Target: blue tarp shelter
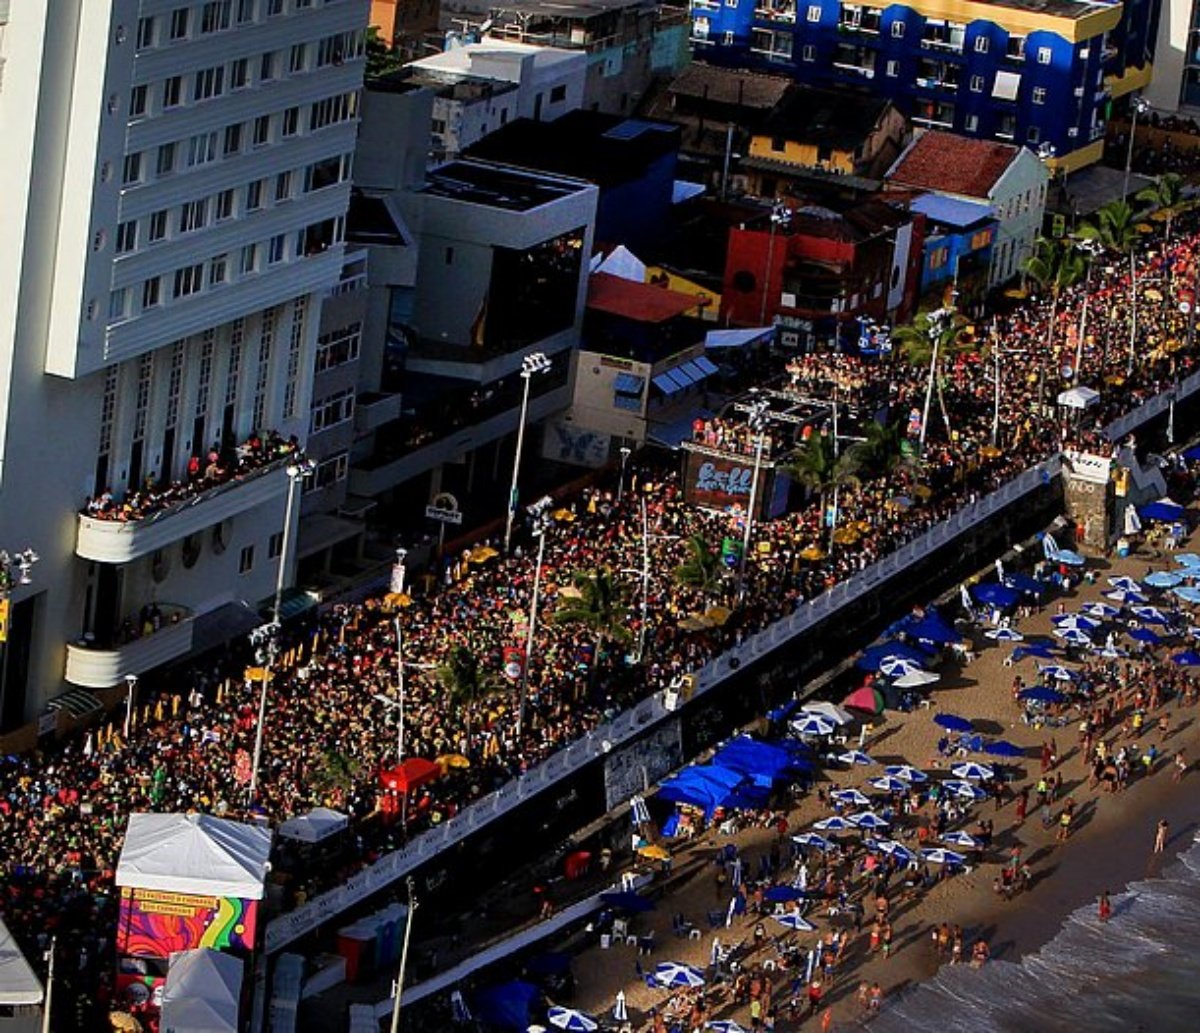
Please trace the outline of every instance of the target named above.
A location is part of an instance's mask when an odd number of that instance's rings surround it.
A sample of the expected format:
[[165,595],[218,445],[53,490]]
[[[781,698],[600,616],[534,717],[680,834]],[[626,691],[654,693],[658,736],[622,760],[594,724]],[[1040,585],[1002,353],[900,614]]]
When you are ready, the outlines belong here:
[[1021,593],[1017,589],[995,582],[988,582],[973,586],[971,590],[972,597],[979,603],[1003,609],[1015,605],[1019,601]]
[[714,755],[713,763],[749,776],[765,776],[773,782],[786,779],[789,772],[797,770],[811,770],[812,764],[804,759],[794,757],[785,748],[743,736],[733,740]]
[[483,989],[476,994],[474,1011],[477,1018],[484,1023],[501,1028],[524,1032],[531,1023],[531,1006],[540,994],[540,990],[532,984],[524,981],[514,981],[497,986]]
[[1023,572],[1013,572],[1006,575],[1004,579],[1005,586],[1027,594],[1039,595],[1045,593],[1048,586],[1043,582]]
[[924,617],[912,623],[904,629],[905,634],[914,639],[941,645],[962,642],[962,635],[947,622],[941,616],[936,610],[930,608]]

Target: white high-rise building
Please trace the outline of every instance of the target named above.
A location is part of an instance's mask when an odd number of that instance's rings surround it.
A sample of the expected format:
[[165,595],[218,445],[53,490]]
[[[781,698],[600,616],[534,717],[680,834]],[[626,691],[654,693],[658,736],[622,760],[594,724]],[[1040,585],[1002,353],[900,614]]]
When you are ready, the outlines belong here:
[[[291,571],[296,534],[282,557],[286,503],[300,504],[285,461],[257,462],[253,471],[205,490],[195,480],[165,503],[161,491],[198,464],[201,479],[217,442],[223,478],[233,466],[232,447],[273,431],[304,444],[311,427],[326,427],[330,414],[310,411],[321,301],[342,276],[344,230],[363,70],[367,0],[0,0],[0,399],[0,550],[34,549],[40,554],[31,585],[13,587],[7,642],[0,645],[0,731],[32,719],[50,698],[69,687],[104,688],[186,655],[197,646],[206,622],[228,626],[229,609],[271,597],[281,561]],[[109,492],[118,501],[151,483],[154,496],[132,520],[87,510],[88,501]]]

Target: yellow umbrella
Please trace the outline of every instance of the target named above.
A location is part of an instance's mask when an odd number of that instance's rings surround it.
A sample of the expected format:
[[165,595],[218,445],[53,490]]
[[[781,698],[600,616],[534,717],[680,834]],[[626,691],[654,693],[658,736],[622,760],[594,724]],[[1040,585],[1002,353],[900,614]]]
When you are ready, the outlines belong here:
[[718,606],[712,606],[705,612],[704,617],[708,620],[715,626],[723,626],[728,620],[731,615],[731,610],[726,607]]
[[109,1014],[110,1029],[119,1033],[142,1033],[143,1027],[136,1017],[129,1012],[113,1010]]
[[1135,228],[1139,234],[1148,234],[1154,232],[1154,227],[1153,227],[1147,223],[1137,223]]
[[573,585],[569,585],[561,588],[558,593],[561,598],[572,599],[577,599],[582,598],[582,591],[577,587]]
[[1016,288],[1010,288],[1004,292],[1005,297],[1018,300],[1021,300],[1027,297],[1027,291],[1018,287]]
[[1162,301],[1163,296],[1161,292],[1154,288],[1149,288],[1144,291],[1144,297],[1148,300],[1156,302]]
[[814,545],[807,547],[799,553],[800,558],[806,560],[815,562],[824,559],[826,554],[821,549]]
[[854,544],[859,541],[860,537],[859,532],[855,528],[846,526],[838,529],[834,532],[833,539],[838,544],[849,545]]
[[446,754],[436,758],[436,762],[442,769],[444,773],[451,769],[465,769],[471,766],[470,760],[466,757],[460,754]]
[[1186,346],[1186,342],[1177,338],[1171,338],[1164,343],[1163,348],[1167,351],[1173,353],[1178,351]]
[[668,860],[670,856],[669,852],[662,847],[656,844],[648,844],[638,848],[638,853],[646,858],[654,860]]
[[264,680],[267,676],[267,670],[263,667],[247,667],[244,672],[244,680],[249,681],[259,681]]
[[928,500],[932,494],[932,490],[926,485],[919,484],[913,487],[912,494],[923,500]]
[[989,444],[984,446],[980,450],[980,455],[987,459],[997,458],[1002,455],[1002,451],[998,448]]
[[576,518],[575,514],[570,510],[565,508],[561,508],[554,511],[552,515],[555,520],[561,522],[574,522]]
[[386,607],[395,608],[405,608],[411,605],[412,601],[411,596],[406,593],[388,593],[383,600]]
[[498,552],[489,546],[481,546],[472,550],[468,556],[468,562],[476,564],[482,564],[498,556]]
[[693,614],[683,618],[678,622],[678,626],[681,630],[690,631],[695,631],[704,630],[712,625],[700,615]]
[[870,533],[871,525],[869,521],[864,520],[860,520],[848,526],[853,526],[862,534]]

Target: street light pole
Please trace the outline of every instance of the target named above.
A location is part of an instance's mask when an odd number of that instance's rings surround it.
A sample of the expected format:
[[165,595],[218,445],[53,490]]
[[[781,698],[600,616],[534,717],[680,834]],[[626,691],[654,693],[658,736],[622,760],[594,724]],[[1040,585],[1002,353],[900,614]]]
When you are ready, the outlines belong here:
[[621,463],[620,477],[618,489],[618,503],[622,502],[625,483],[627,464],[632,452],[631,448],[623,445],[620,449]]
[[249,802],[253,803],[257,796],[257,789],[263,742],[266,709],[270,681],[273,675],[273,667],[278,655],[280,625],[276,620],[262,625],[250,632],[250,641],[256,648],[256,658],[263,669],[262,675],[250,782],[248,788]]
[[0,550],[0,712],[2,714],[7,681],[6,650],[11,614],[11,594],[14,588],[32,583],[32,567],[40,558],[33,549],[28,548],[15,553],[10,553],[6,550]]
[[1148,113],[1151,107],[1144,97],[1139,96],[1132,99],[1132,113],[1130,135],[1124,172],[1122,199],[1128,198],[1136,134],[1137,121],[1139,116]]
[[943,321],[952,314],[949,309],[941,308],[929,313],[928,323],[931,339],[931,358],[926,388],[918,446],[922,457],[924,452],[940,348],[943,325]]
[[648,617],[648,596],[650,585],[650,560],[648,522],[648,509],[646,499],[643,494],[641,502],[642,536],[642,579],[641,618],[639,630],[637,659],[639,663],[644,659]]
[[1093,265],[1100,251],[1100,247],[1094,240],[1079,241],[1074,245],[1085,254],[1086,268],[1084,294],[1081,309],[1079,327],[1077,333],[1077,343],[1074,370],[1074,381],[1077,385],[1080,380],[1083,357],[1090,296],[1090,284]]
[[524,732],[529,678],[534,646],[540,599],[541,584],[545,547],[550,521],[549,507],[553,503],[548,497],[541,500],[529,509],[533,519],[533,532],[538,540],[538,545],[525,647],[525,654],[522,666],[517,729],[517,738],[519,743]]
[[285,468],[288,478],[288,490],[283,532],[273,605],[272,623],[279,624],[282,598],[287,572],[287,562],[289,551],[295,505],[295,492],[300,481],[315,469],[315,464],[311,459],[303,458]]
[[410,875],[407,880],[408,896],[408,906],[397,981],[394,995],[390,1029],[390,1033],[399,1033],[402,994],[404,983],[412,929],[417,903],[413,880]]
[[52,934],[46,956],[48,964],[47,981],[43,1006],[43,1014],[41,1026],[41,1033],[51,1033],[51,1013],[55,974],[56,936]]
[[765,274],[761,299],[759,319],[760,326],[765,322],[772,277],[774,248],[777,228],[790,222],[790,210],[784,205],[773,205],[770,215],[770,226]]
[[[404,758],[405,734],[405,666],[403,654],[403,641],[400,614],[398,609],[394,622],[396,642],[398,698],[399,704],[397,742],[397,764],[402,763]],[[408,551],[403,548],[396,548],[396,564],[398,592],[403,594],[406,578],[405,559]]]
[[123,732],[126,743],[128,743],[132,728],[132,721],[134,701],[138,679],[137,674],[131,673],[125,676],[127,690],[125,716]]
[[749,497],[749,503],[746,515],[739,569],[737,598],[740,602],[744,596],[747,566],[757,503],[758,485],[761,468],[769,403],[764,399],[759,399],[751,405],[748,420],[749,425],[755,436],[755,459]]
[[512,479],[506,517],[504,544],[505,553],[510,552],[513,525],[519,498],[519,477],[532,376],[536,374],[548,372],[551,366],[550,360],[541,352],[533,352],[522,359],[520,375],[523,381],[522,400],[520,412],[513,466]]

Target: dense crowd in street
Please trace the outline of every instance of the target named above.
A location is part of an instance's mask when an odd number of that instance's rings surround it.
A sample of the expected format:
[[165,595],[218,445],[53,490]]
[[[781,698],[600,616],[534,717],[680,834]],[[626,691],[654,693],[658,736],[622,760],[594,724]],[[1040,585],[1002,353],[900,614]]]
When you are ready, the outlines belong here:
[[[398,611],[378,599],[328,612],[314,635],[275,665],[256,809],[275,822],[320,803],[346,810],[355,821],[354,865],[362,865],[531,767],[568,743],[899,546],[1034,462],[1157,392],[1195,367],[1196,356],[1180,346],[1187,328],[1174,303],[1173,283],[1192,282],[1198,237],[1177,231],[1174,244],[1148,238],[1141,280],[1157,278],[1162,301],[1139,300],[1139,338],[1132,370],[1128,370],[1127,315],[1130,302],[1127,262],[1096,266],[1090,282],[1090,320],[1082,353],[1081,382],[1099,386],[1100,403],[1082,415],[1055,405],[1065,362],[1074,363],[1073,329],[1084,297],[1082,285],[1060,300],[1052,347],[1046,347],[1048,304],[1035,300],[977,330],[977,340],[1002,342],[1000,419],[995,420],[994,362],[976,349],[949,358],[930,417],[924,463],[850,481],[840,489],[836,517],[841,535],[829,535],[828,512],[814,501],[756,529],[743,604],[737,607],[734,570],[728,569],[710,586],[684,586],[670,573],[687,559],[688,540],[698,536],[712,549],[740,529],[740,516],[703,511],[685,504],[676,472],[633,464],[620,490],[597,488],[563,502],[546,540],[543,607],[528,677],[528,717],[523,738],[517,736],[515,679],[505,679],[506,650],[522,646],[534,577],[530,538],[523,527],[510,556],[493,549],[451,559],[430,590],[397,601]],[[0,906],[10,927],[30,946],[58,930],[83,957],[79,970],[110,954],[104,945],[113,920],[112,878],[126,814],[143,809],[240,814],[247,808],[247,758],[254,742],[258,686],[241,682],[226,684],[229,667],[198,674],[195,684],[145,707],[128,742],[114,729],[49,752],[0,760],[0,836],[7,874]],[[398,614],[408,672],[406,756],[466,758],[412,796],[404,829],[380,816],[379,770],[396,761],[395,708],[375,696],[396,697]],[[624,595],[601,628],[552,619],[577,573],[610,570]],[[918,434],[928,372],[895,355],[863,368],[886,383],[890,417]],[[452,705],[437,671],[460,646],[477,659],[483,685]],[[290,906],[345,878],[346,869],[307,872],[285,887]],[[844,360],[827,355],[803,360],[803,379],[814,387],[847,377]],[[653,575],[643,609],[639,579],[619,572],[641,567],[645,504]],[[680,623],[719,604],[733,615],[700,628]],[[160,505],[161,495],[134,506],[136,519]],[[275,454],[289,443],[268,440],[255,455]]]

